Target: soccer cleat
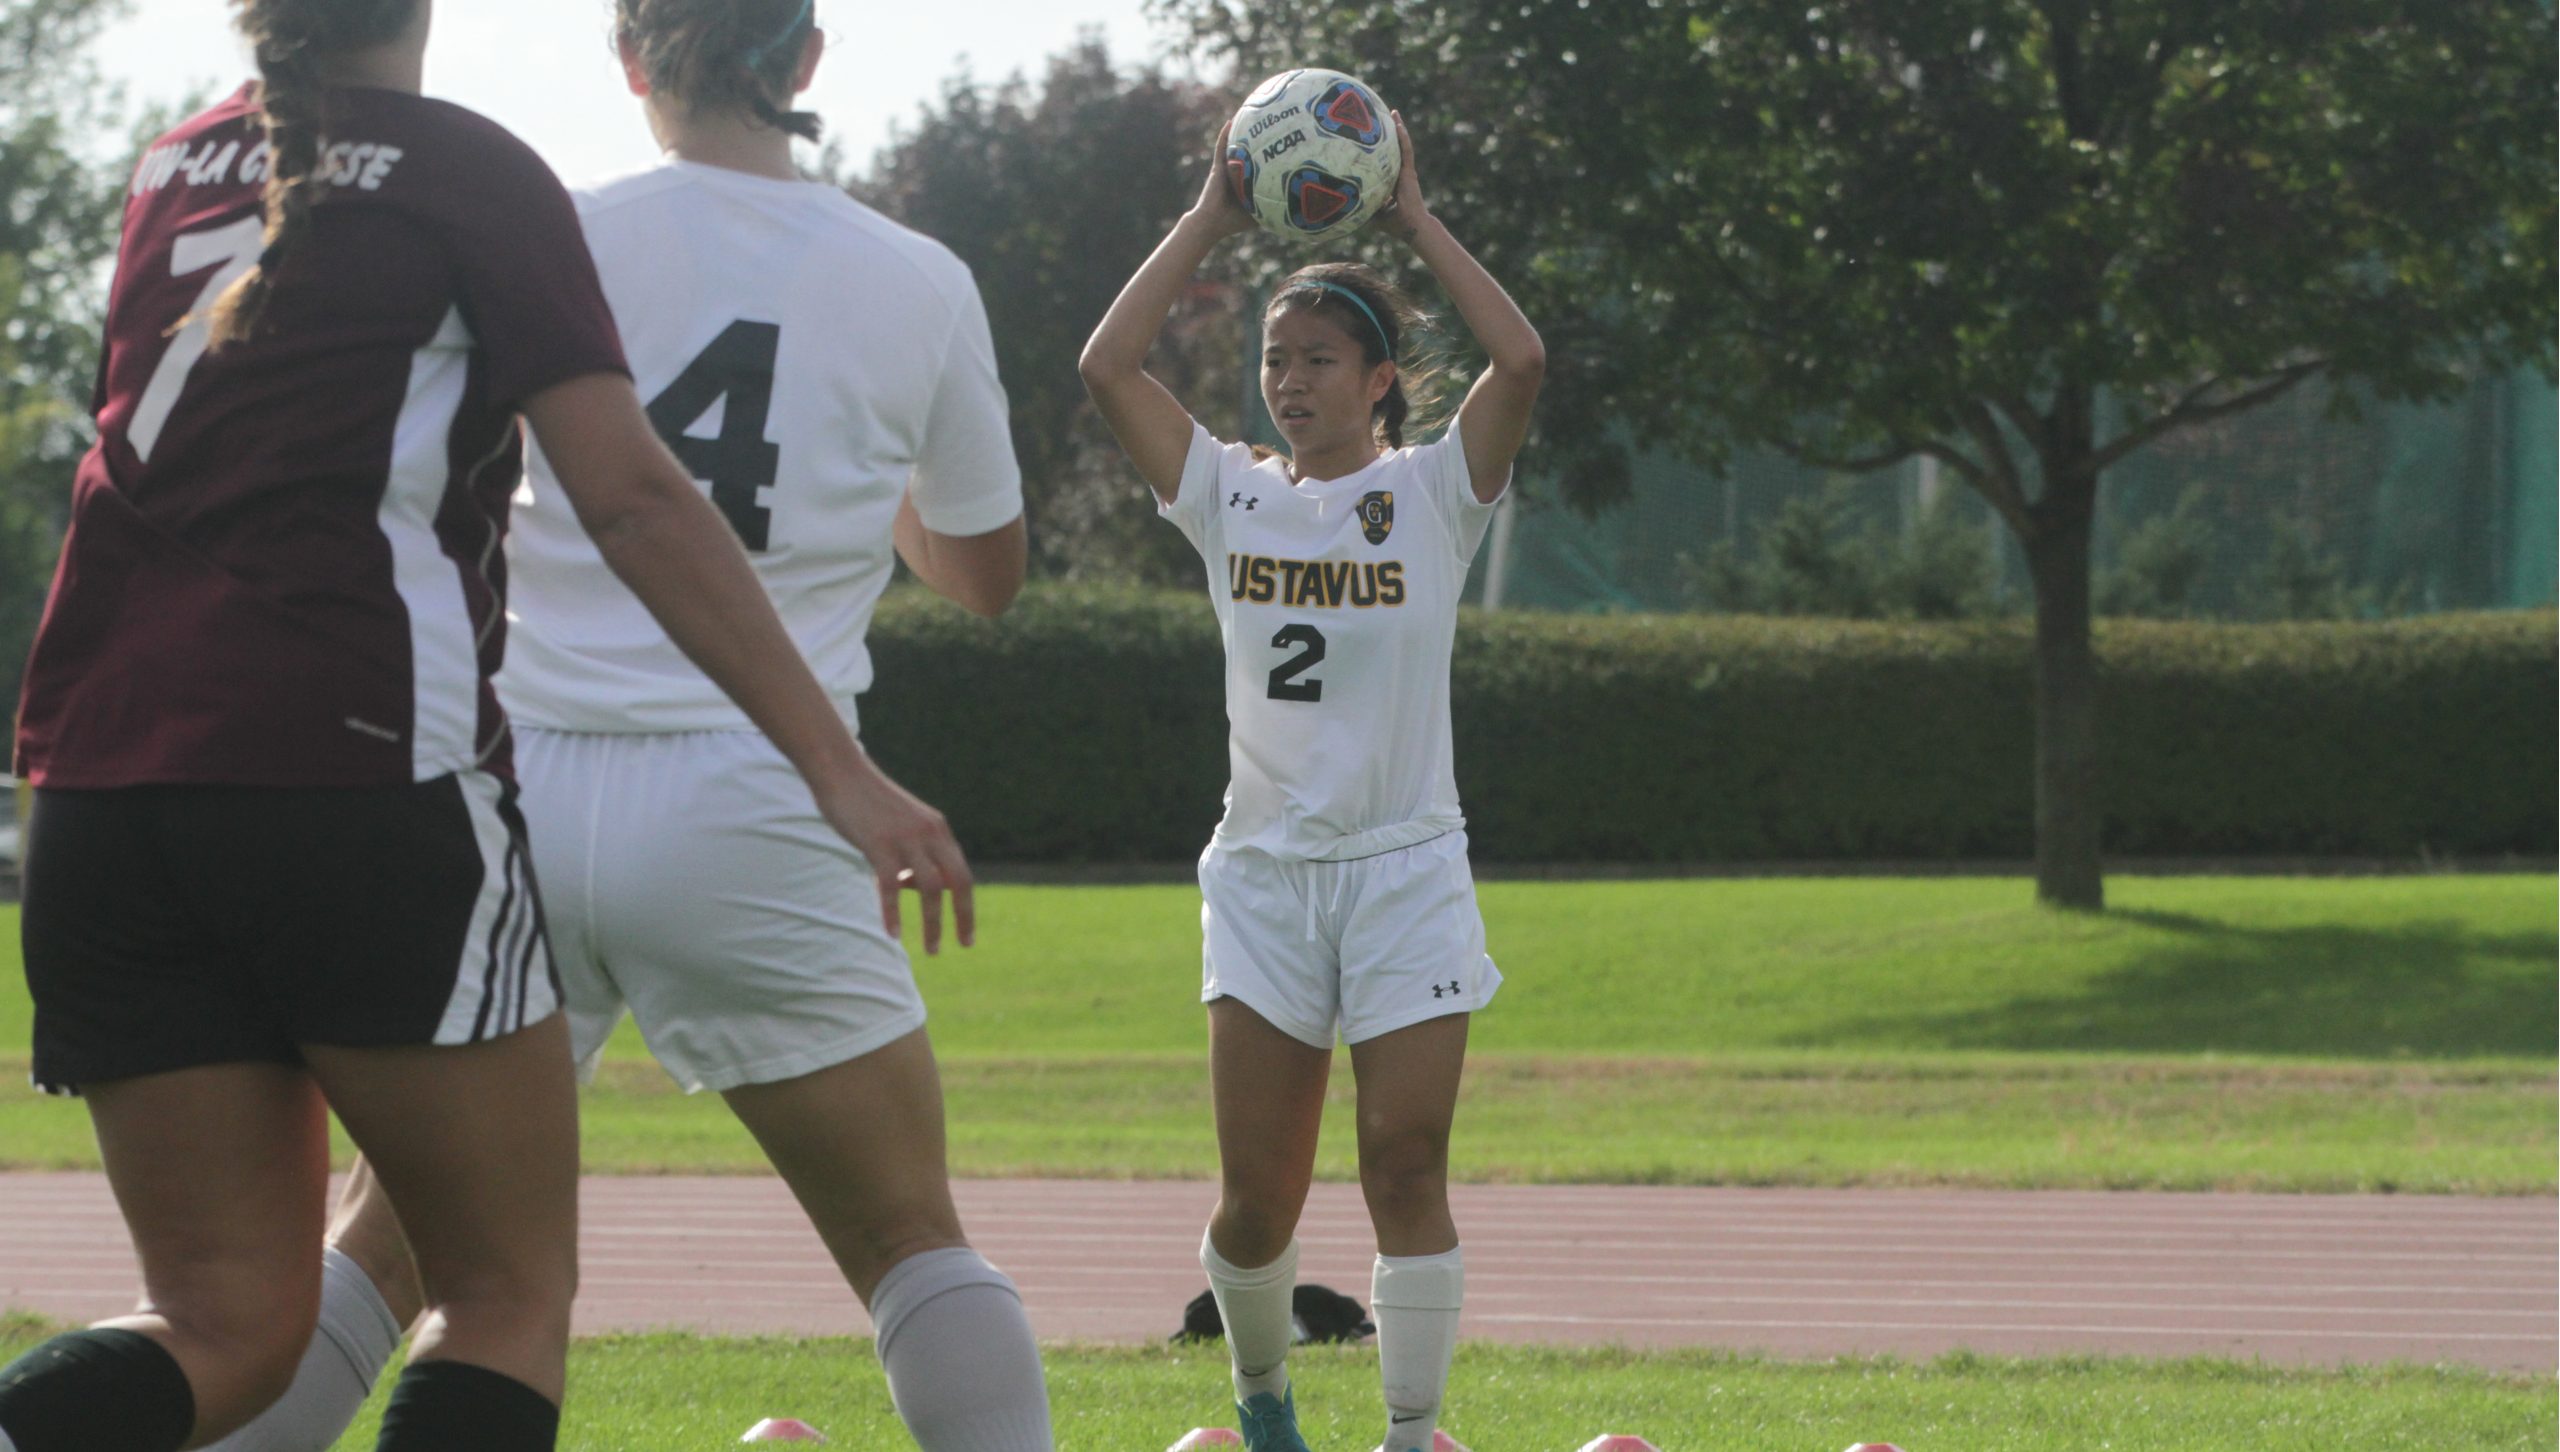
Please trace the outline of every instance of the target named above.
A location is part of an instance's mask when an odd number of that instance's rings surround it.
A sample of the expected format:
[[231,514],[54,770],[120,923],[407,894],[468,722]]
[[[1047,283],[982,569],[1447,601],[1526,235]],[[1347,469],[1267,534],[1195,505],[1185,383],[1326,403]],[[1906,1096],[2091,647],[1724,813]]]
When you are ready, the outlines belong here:
[[1277,1398],[1268,1393],[1258,1393],[1238,1405],[1239,1429],[1247,1452],[1310,1452],[1296,1425],[1294,1406],[1294,1388],[1289,1388]]
[[[1470,1452],[1467,1448],[1443,1431],[1435,1428],[1433,1435],[1432,1452]],[[1391,1449],[1382,1445],[1374,1452],[1405,1452],[1405,1449]],[[1410,1452],[1421,1452],[1417,1447]]]

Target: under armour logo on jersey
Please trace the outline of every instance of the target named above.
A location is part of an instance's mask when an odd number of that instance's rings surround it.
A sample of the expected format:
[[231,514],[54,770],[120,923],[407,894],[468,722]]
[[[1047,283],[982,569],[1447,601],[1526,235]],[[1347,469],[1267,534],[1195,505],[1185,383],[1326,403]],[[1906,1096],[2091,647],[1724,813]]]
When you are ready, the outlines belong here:
[[1430,989],[1435,1000],[1462,995],[1460,980],[1451,980],[1444,985],[1434,983]]
[[1258,503],[1258,496],[1253,498],[1247,498],[1238,491],[1230,495],[1229,507],[1241,506],[1248,511],[1252,511]]

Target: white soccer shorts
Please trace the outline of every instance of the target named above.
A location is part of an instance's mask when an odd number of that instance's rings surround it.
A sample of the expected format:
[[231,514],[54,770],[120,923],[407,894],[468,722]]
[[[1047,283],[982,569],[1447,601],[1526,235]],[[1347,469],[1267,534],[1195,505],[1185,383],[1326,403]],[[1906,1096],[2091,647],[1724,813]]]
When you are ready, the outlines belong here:
[[1199,862],[1204,940],[1202,1000],[1234,997],[1292,1036],[1318,1049],[1359,1042],[1429,1019],[1482,1009],[1503,981],[1486,947],[1462,830],[1406,848],[1346,862],[1280,861],[1259,852],[1209,850]]
[[611,734],[522,729],[518,736],[517,768],[538,877],[581,1072],[589,1077],[626,1005],[659,1064],[688,1092],[786,1080],[864,1055],[921,1027],[926,1013],[903,946],[885,931],[870,864],[822,819],[803,780],[764,736],[753,731]]

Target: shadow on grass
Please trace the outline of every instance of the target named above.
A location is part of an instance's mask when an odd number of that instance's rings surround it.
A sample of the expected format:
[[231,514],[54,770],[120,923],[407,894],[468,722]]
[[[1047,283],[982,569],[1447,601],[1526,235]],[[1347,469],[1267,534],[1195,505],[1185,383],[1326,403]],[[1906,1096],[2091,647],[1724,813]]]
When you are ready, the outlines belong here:
[[2119,911],[2109,917],[2166,932],[2170,940],[2125,964],[2044,996],[2024,996],[1998,1007],[1914,1018],[1902,1015],[1843,1025],[1831,1042],[1856,1042],[1861,1032],[1885,1039],[1931,1038],[1951,1049],[2188,1052],[2376,1058],[2552,1057],[2560,1030],[2554,990],[2555,939],[2545,934],[2484,934],[2446,920],[2385,927],[2248,928],[2177,912]]

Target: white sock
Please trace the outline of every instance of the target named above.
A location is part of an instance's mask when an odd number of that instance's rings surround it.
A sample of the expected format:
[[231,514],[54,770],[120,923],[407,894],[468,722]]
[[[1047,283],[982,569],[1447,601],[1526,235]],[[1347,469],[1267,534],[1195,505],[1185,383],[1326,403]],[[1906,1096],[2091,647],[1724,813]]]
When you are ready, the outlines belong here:
[[1205,1233],[1200,1256],[1221,1316],[1232,1365],[1236,1399],[1240,1405],[1254,1395],[1284,1396],[1289,1383],[1285,1360],[1294,1335],[1292,1303],[1299,1249],[1294,1238],[1272,1263],[1252,1270],[1236,1267],[1219,1254]]
[[396,1350],[403,1331],[375,1285],[356,1262],[333,1247],[323,1250],[324,1283],[317,1327],[289,1389],[248,1426],[207,1447],[204,1452],[326,1452],[352,1422],[366,1400],[380,1372]]
[[16,1452],[15,1444],[5,1429],[0,1429],[0,1452]]
[[971,1247],[953,1247],[917,1254],[897,1263],[882,1279],[870,1299],[877,1354],[886,1371],[894,1405],[922,1452],[1052,1452],[1052,1430],[1040,1355],[1016,1286]]
[[1377,1256],[1373,1271],[1372,1308],[1377,1330],[1382,1381],[1389,1428],[1380,1452],[1431,1452],[1457,1337],[1464,1280],[1461,1248],[1436,1255],[1413,1257]]

